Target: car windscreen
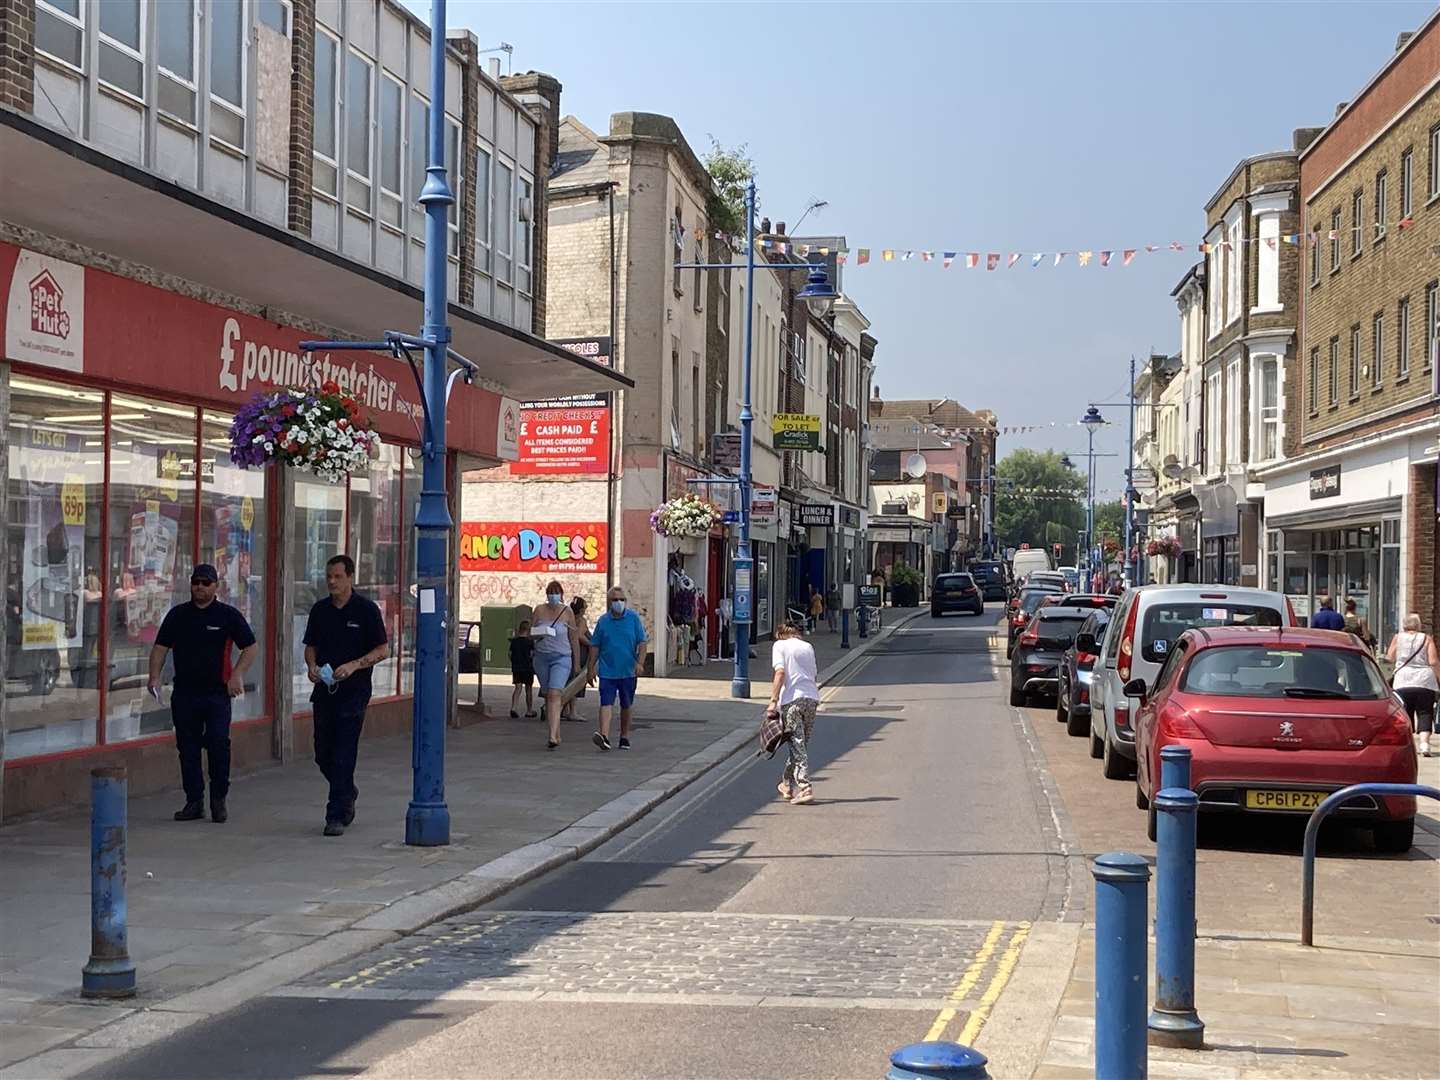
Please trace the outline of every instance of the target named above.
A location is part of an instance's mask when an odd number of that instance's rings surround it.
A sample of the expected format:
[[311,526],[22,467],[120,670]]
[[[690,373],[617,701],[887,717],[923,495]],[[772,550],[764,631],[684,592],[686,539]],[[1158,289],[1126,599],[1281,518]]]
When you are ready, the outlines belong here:
[[1185,630],[1200,627],[1233,626],[1282,626],[1282,614],[1277,608],[1218,600],[1189,600],[1153,603],[1145,612],[1141,632],[1141,654],[1145,660],[1155,663],[1163,662],[1171,648]]
[[974,585],[969,574],[946,574],[939,576],[936,580],[936,588],[951,589],[959,589]]
[[1088,616],[1083,611],[1054,607],[1049,607],[1040,611],[1036,623],[1036,630],[1039,644],[1043,646],[1066,648],[1071,644]]
[[1391,694],[1374,662],[1358,651],[1315,646],[1291,648],[1281,644],[1272,646],[1248,645],[1215,647],[1198,651],[1186,671],[1180,688],[1186,692],[1209,695],[1285,699],[1379,700]]
[[1046,598],[1058,594],[1053,590],[1037,590],[1027,589],[1020,595],[1020,609],[1029,614],[1033,614],[1040,606]]

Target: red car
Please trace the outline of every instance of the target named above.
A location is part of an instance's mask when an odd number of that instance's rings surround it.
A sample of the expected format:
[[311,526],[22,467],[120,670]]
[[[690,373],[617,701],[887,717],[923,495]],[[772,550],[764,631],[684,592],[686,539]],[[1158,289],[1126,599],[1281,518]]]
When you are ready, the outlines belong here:
[[[1161,748],[1172,745],[1187,746],[1192,752],[1191,780],[1202,811],[1307,816],[1325,796],[1351,784],[1366,782],[1416,783],[1417,763],[1408,718],[1367,650],[1352,636],[1341,632],[1287,627],[1220,627],[1186,630],[1173,645],[1151,688],[1138,678],[1125,685],[1126,695],[1140,699],[1136,721],[1137,805],[1149,811],[1149,836],[1155,839],[1156,813],[1151,803],[1159,781]],[[1378,850],[1404,853],[1413,845],[1415,798],[1359,796],[1332,815],[1370,824]]]

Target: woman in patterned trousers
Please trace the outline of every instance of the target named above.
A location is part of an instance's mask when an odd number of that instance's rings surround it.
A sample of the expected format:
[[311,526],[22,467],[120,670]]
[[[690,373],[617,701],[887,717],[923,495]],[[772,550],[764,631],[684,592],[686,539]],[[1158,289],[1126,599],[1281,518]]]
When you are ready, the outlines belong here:
[[779,626],[772,652],[772,694],[768,709],[782,715],[788,738],[789,759],[778,787],[781,797],[793,805],[806,805],[814,800],[809,774],[808,748],[819,703],[816,662],[813,647],[802,638],[800,627],[789,620]]

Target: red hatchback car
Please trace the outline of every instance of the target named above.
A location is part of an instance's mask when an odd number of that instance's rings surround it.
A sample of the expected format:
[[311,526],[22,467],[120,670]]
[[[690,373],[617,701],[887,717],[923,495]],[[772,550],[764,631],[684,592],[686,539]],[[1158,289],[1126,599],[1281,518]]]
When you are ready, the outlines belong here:
[[[1191,780],[1202,812],[1308,815],[1325,796],[1351,784],[1366,782],[1416,783],[1417,763],[1408,718],[1368,652],[1350,634],[1302,628],[1227,627],[1188,630],[1176,641],[1151,688],[1138,678],[1125,686],[1127,695],[1141,698],[1136,721],[1137,805],[1149,811],[1149,836],[1155,839],[1156,813],[1150,802],[1159,783],[1161,748],[1172,745],[1187,746],[1192,752]],[[1378,850],[1403,853],[1412,847],[1416,806],[1414,798],[1359,796],[1334,815],[1370,823]]]

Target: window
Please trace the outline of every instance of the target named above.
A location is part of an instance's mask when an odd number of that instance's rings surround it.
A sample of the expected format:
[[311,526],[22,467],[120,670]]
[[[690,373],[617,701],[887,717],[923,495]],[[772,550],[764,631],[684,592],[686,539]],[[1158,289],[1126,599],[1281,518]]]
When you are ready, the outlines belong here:
[[1382,385],[1383,379],[1384,334],[1383,323],[1383,313],[1377,311],[1372,320],[1372,386],[1378,388]]
[[195,124],[196,82],[195,31],[196,21],[194,0],[173,0],[152,7],[157,21],[158,79],[156,103],[160,111],[191,124]]
[[1386,170],[1382,170],[1376,175],[1375,184],[1374,224],[1375,230],[1375,240],[1380,240],[1384,238],[1387,230],[1388,174]]
[[456,201],[447,211],[447,251],[451,260],[458,260],[459,255],[460,217],[459,209],[461,205],[464,180],[459,160],[459,149],[461,130],[460,124],[447,115],[445,119],[445,163],[447,180]]
[[289,578],[287,587],[297,627],[292,636],[291,676],[295,711],[307,711],[313,686],[309,682],[304,657],[303,632],[306,618],[312,606],[326,596],[326,561],[334,555],[346,552],[345,524],[346,490],[344,485],[333,485],[300,470],[295,470],[293,506],[285,509],[295,524],[286,568]]
[[1204,407],[1205,421],[1205,470],[1209,475],[1218,472],[1222,464],[1221,457],[1223,450],[1221,439],[1222,409],[1221,393],[1222,389],[1220,372],[1217,366],[1206,378]]
[[531,273],[533,234],[533,221],[535,210],[533,203],[533,183],[528,179],[521,177],[519,181],[520,189],[517,204],[517,286],[522,292],[529,294],[532,286]]
[[346,143],[346,202],[350,208],[368,216],[371,212],[371,90],[373,66],[367,59],[353,51],[346,54],[346,74],[344,108]]
[[1430,129],[1428,137],[1429,156],[1427,194],[1427,199],[1432,199],[1440,194],[1440,123]]
[[289,6],[281,0],[258,0],[258,17],[261,24],[268,26],[283,36],[289,36]]
[[1361,338],[1359,323],[1351,327],[1350,340],[1350,356],[1349,393],[1352,398],[1358,395],[1360,384],[1361,350],[1360,346]]
[[693,251],[693,260],[697,265],[694,270],[693,289],[693,308],[695,312],[701,312],[703,308],[703,274],[705,273],[698,264],[704,264],[705,258],[702,244],[703,228],[701,223],[697,221],[694,237]]
[[108,0],[97,6],[99,15],[98,75],[103,83],[137,98],[144,98],[143,9],[140,0]]
[[1311,353],[1309,362],[1308,379],[1308,393],[1309,409],[1311,413],[1317,412],[1319,399],[1318,388],[1318,377],[1319,347],[1314,347]]
[[408,194],[408,203],[411,209],[411,231],[423,237],[424,219],[423,207],[418,202],[426,177],[429,111],[428,102],[413,94],[410,101],[408,148],[410,190]]
[[1282,307],[1279,286],[1279,224],[1280,218],[1278,213],[1265,213],[1258,218],[1258,243],[1254,245],[1256,272],[1255,307],[1261,310],[1272,311]]
[[477,270],[488,274],[491,270],[490,255],[491,229],[491,176],[492,162],[491,155],[485,148],[479,148],[476,155],[476,219],[475,264]]
[[382,222],[398,229],[403,227],[403,198],[402,189],[403,167],[403,117],[404,87],[397,79],[383,72],[379,85],[380,151],[379,176],[381,193],[379,211]]
[[210,117],[210,135],[242,151],[245,147],[245,100],[244,91],[245,49],[244,0],[211,0],[209,11],[210,37],[210,52],[209,61],[211,102]]
[[1242,462],[1242,412],[1241,361],[1237,358],[1231,362],[1227,369],[1226,406],[1226,460],[1229,465],[1236,466]]
[[1318,284],[1320,279],[1321,262],[1320,247],[1317,239],[1310,240],[1310,283],[1314,285]]
[[1437,317],[1440,317],[1440,308],[1436,307],[1440,299],[1440,283],[1432,282],[1426,287],[1425,298],[1425,318],[1424,335],[1425,349],[1422,361],[1424,370],[1430,370],[1435,357],[1437,326]]
[[311,184],[317,191],[338,198],[338,120],[339,98],[337,82],[339,45],[337,39],[317,28],[313,69],[315,110],[313,146],[315,159]]
[[683,287],[682,272],[680,268],[684,261],[684,251],[683,238],[684,232],[681,208],[677,205],[671,226],[672,232],[673,260],[673,290],[676,296],[683,296]]
[[1363,232],[1364,200],[1363,191],[1357,190],[1352,197],[1352,256],[1360,254],[1363,249]]
[[1341,209],[1337,207],[1332,211],[1331,220],[1331,226],[1329,234],[1330,250],[1330,273],[1337,273],[1340,268],[1340,235],[1343,217]]
[[1226,326],[1240,316],[1243,302],[1243,271],[1245,254],[1241,234],[1241,225],[1238,219],[1229,226],[1229,245],[1226,249],[1227,277],[1226,312]]
[[672,444],[678,449],[679,436],[680,396],[680,372],[678,339],[672,337],[671,358],[671,426]]
[[691,405],[692,409],[691,424],[691,453],[702,459],[705,455],[702,433],[702,418],[703,414],[701,402],[702,386],[701,369],[699,363],[699,354],[692,351]]
[[1275,699],[1315,697],[1338,697],[1360,700],[1380,700],[1390,696],[1390,689],[1382,679],[1378,668],[1360,652],[1322,647],[1299,651],[1278,647],[1242,645],[1203,650],[1196,655],[1184,678],[1183,689],[1191,694]]
[[1280,442],[1280,409],[1278,380],[1279,362],[1277,357],[1263,356],[1256,359],[1256,398],[1257,438],[1254,455],[1257,460],[1267,461],[1279,458]]
[[37,50],[78,70],[84,71],[84,8],[80,0],[37,0],[35,11],[35,46]]
[[1408,296],[1400,299],[1397,306],[1397,362],[1396,375],[1397,381],[1408,378],[1410,362],[1409,350],[1410,344],[1410,299]]
[[1339,339],[1337,335],[1329,340],[1329,404],[1333,407],[1339,404],[1339,386],[1340,382],[1339,369]]
[[1407,148],[1402,154],[1400,172],[1400,216],[1402,220],[1410,217],[1413,209],[1413,148]]
[[1218,229],[1211,235],[1215,238],[1210,241],[1210,250],[1207,255],[1206,277],[1207,285],[1209,337],[1214,337],[1222,330],[1221,314],[1221,304],[1223,283],[1221,279],[1221,249],[1218,242],[1220,235]]
[[498,159],[495,164],[495,188],[493,208],[493,234],[495,241],[495,277],[506,283],[513,281],[511,256],[514,231],[511,224],[513,220],[512,198],[513,190],[513,168]]

